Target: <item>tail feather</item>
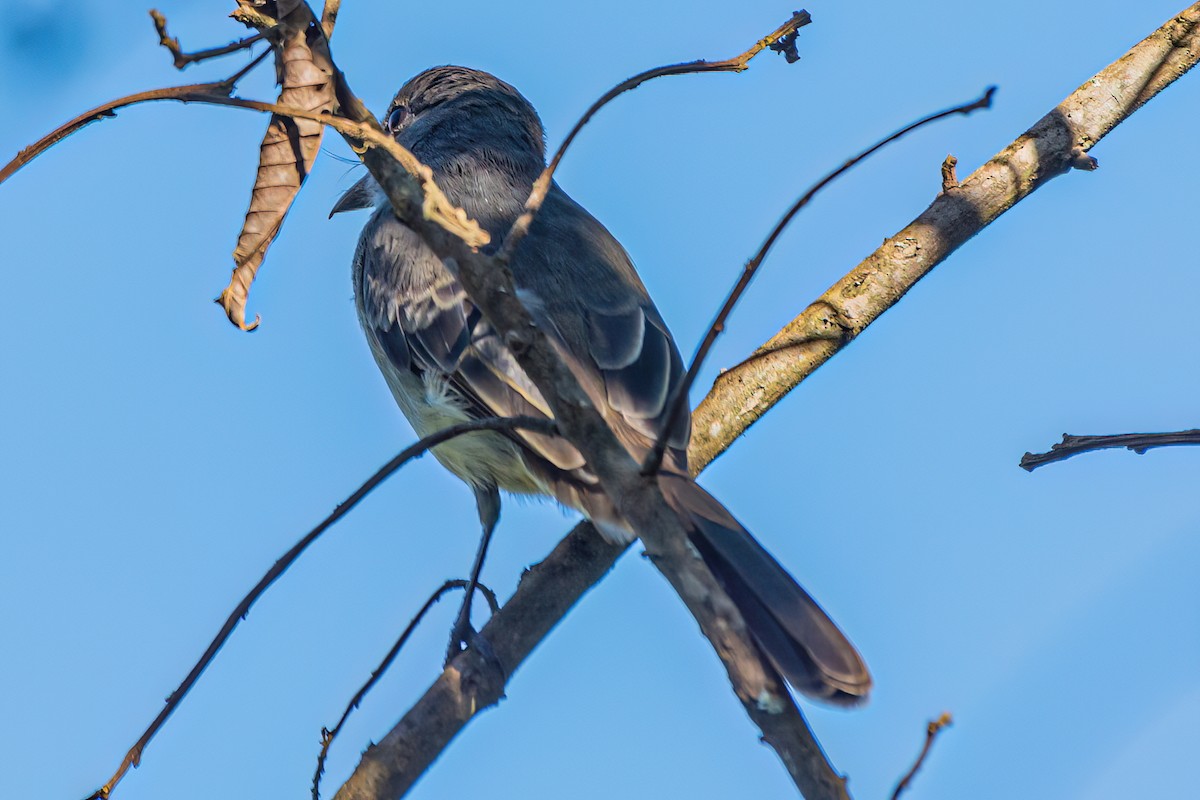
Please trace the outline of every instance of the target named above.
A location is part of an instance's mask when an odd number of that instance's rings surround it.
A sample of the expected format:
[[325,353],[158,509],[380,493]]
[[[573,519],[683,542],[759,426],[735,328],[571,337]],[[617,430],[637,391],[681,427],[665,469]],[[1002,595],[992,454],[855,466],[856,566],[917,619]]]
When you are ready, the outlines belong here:
[[692,480],[679,474],[661,473],[659,482],[666,500],[686,522],[692,542],[721,585],[739,609],[758,645],[780,673],[797,691],[833,703],[847,706],[865,700],[871,686],[871,677],[858,651],[816,602],[717,500]]

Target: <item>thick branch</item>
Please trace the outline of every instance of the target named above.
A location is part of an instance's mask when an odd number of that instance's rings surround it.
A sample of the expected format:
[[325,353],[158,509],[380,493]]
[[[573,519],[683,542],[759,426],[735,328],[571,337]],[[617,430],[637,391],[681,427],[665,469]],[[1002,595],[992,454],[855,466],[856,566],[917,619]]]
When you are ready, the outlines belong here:
[[813,371],[849,343],[914,286],[916,282],[977,233],[1053,177],[1066,173],[1071,167],[1088,165],[1086,151],[1155,95],[1200,61],[1200,2],[1190,6],[1075,91],[1023,135],[973,173],[954,190],[941,195],[920,216],[860,263],[743,363],[723,373],[695,413],[691,449],[704,462],[714,458]]
[[[1052,163],[1075,158],[1074,147],[1058,140],[1071,137],[1051,134],[1065,125],[1065,114],[1088,106],[1090,113],[1070,118],[1081,136],[1088,133],[1088,148],[1145,102],[1193,66],[1200,53],[1196,30],[1200,11],[1200,3],[1191,6],[1081,88],[1025,135],[969,178],[966,184],[939,198],[926,212],[863,262],[758,351],[774,359],[768,366],[752,361],[722,376],[697,410],[689,460],[695,474],[726,450],[751,424],[907,292],[926,272],[1051,175],[1038,168],[1043,158]],[[624,550],[604,542],[589,524],[578,525],[546,559],[526,572],[516,593],[482,631],[511,674],[590,587],[600,580]],[[503,686],[492,687],[492,695],[463,690],[460,676],[479,671],[478,656],[468,650],[451,664],[385,739],[392,754],[403,763],[379,764],[374,748],[363,759],[363,784],[338,796],[344,800],[373,797],[365,788],[368,783],[381,789],[375,797],[395,797],[404,790],[404,783],[393,783],[395,772],[406,774],[410,785],[475,715],[500,697]],[[845,301],[834,306],[830,299],[845,292]],[[482,700],[472,708],[471,698]]]
[[[517,356],[519,362],[549,400],[560,429],[585,456],[622,515],[641,536],[654,562],[680,595],[723,662],[740,702],[781,757],[802,792],[811,797],[844,797],[842,783],[823,756],[780,677],[755,646],[737,610],[689,546],[679,518],[669,509],[653,476],[643,476],[517,298],[511,274],[497,258],[483,255],[475,248],[487,242],[487,234],[442,196],[429,170],[382,130],[338,73],[335,77],[339,104],[352,118],[308,112],[304,109],[207,93],[212,85],[161,90],[115,101],[109,108],[158,98],[231,106],[321,122],[337,129],[359,154],[388,197],[393,209],[459,276],[473,299]],[[22,153],[0,175],[1,180],[50,145],[97,117],[71,123]],[[170,713],[171,706],[130,752],[115,776],[97,795],[104,797],[129,766],[136,765],[142,748]],[[488,694],[472,687],[471,710],[484,706],[478,700]],[[404,754],[387,754],[390,767],[401,768]],[[841,790],[829,794],[825,785]]]
[[687,401],[691,387],[716,339],[724,331],[726,323],[735,306],[747,289],[775,243],[798,213],[822,190],[843,174],[889,144],[926,125],[956,114],[969,114],[977,110],[990,108],[996,88],[992,86],[977,100],[929,115],[896,131],[849,159],[810,187],[781,217],[752,258],[746,263],[697,349],[683,379],[675,389],[668,405],[670,411],[651,452],[647,456],[642,466],[643,472],[649,474],[657,471],[664,455],[668,437],[667,432],[672,430]]
[[1019,465],[1024,469],[1031,472],[1035,469],[1050,463],[1061,461],[1082,453],[1103,449],[1124,448],[1131,450],[1140,455],[1153,448],[1184,445],[1200,445],[1200,428],[1182,431],[1159,433],[1139,433],[1108,435],[1078,435],[1064,434],[1061,442],[1053,445],[1049,452],[1036,454],[1027,452],[1020,460]]
[[[482,254],[423,218],[406,213],[400,185],[413,182],[397,163],[375,148],[364,153],[364,162],[392,202],[394,211],[454,270],[475,303],[498,332],[549,403],[561,432],[581,451],[623,517],[638,532],[652,560],[682,598],[724,664],[734,691],[768,743],[776,748],[801,792],[812,798],[845,796],[841,782],[824,758],[780,677],[754,644],[739,613],[701,560],[694,556],[679,518],[666,504],[654,476],[644,476],[517,297],[510,271],[496,258]],[[429,752],[434,735],[422,730],[415,748],[429,758],[416,759],[403,721],[381,743],[368,750],[355,773],[337,795],[340,799],[395,797],[407,790],[440,749]],[[473,713],[496,702],[503,688],[468,661],[454,659],[444,676],[454,698],[462,702],[437,722],[453,733]],[[507,674],[516,666],[500,661]]]

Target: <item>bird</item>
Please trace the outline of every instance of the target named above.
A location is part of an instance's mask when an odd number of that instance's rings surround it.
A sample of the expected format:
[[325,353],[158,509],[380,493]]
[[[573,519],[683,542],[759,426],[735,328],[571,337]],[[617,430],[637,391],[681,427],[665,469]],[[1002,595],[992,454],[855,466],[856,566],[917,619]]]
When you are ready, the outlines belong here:
[[[554,181],[535,220],[509,260],[518,296],[621,443],[639,463],[669,423],[658,485],[688,534],[688,540],[738,608],[756,644],[779,673],[798,692],[835,705],[853,705],[866,699],[873,681],[860,653],[818,604],[725,507],[690,478],[686,467],[691,415],[685,409],[670,423],[670,402],[686,371],[679,349],[621,243]],[[454,275],[422,238],[396,217],[378,183],[368,174],[343,193],[329,214],[374,208],[359,237],[352,264],[355,307],[372,355],[401,411],[420,437],[471,419],[522,416],[553,419],[551,406]],[[513,86],[486,72],[459,66],[439,66],[421,72],[402,85],[380,120],[384,130],[428,167],[445,195],[490,234],[494,250],[522,211],[532,186],[545,166],[545,134],[536,110]],[[636,538],[582,455],[568,440],[539,431],[472,432],[432,448],[438,461],[473,489],[483,534],[471,575],[474,586],[500,512],[500,492],[544,496],[581,512],[609,542],[626,543]],[[470,645],[469,594],[455,630],[459,648]]]

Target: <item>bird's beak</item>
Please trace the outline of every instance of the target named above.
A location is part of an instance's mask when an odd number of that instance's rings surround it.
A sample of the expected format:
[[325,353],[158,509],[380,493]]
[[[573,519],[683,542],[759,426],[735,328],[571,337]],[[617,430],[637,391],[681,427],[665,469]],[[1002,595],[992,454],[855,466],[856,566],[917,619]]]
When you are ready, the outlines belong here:
[[378,185],[372,176],[368,173],[342,194],[329,213],[330,218],[338,213],[355,210],[371,208],[375,207],[378,190]]

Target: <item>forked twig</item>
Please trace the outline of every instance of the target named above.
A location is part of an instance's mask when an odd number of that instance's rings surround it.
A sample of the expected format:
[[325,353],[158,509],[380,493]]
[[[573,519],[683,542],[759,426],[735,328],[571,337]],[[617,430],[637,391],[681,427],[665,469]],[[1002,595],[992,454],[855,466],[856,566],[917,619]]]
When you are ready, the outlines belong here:
[[[339,720],[332,729],[322,728],[322,743],[313,780],[312,793],[313,800],[320,800],[320,782],[324,772],[324,767],[330,746],[354,709],[358,708],[362,700],[389,667],[423,618],[445,593],[453,589],[465,589],[469,582],[465,580],[457,579],[447,581],[432,594],[406,627],[400,636],[370,677],[349,702]],[[476,588],[483,593],[493,614],[498,613],[499,605],[494,592],[480,582]]]
[[311,544],[369,494],[374,489],[409,461],[423,454],[432,447],[464,434],[479,431],[501,431],[530,430],[549,435],[557,433],[553,422],[543,418],[515,417],[511,418],[488,418],[461,423],[444,429],[422,439],[406,448],[378,470],[331,513],[282,556],[274,564],[235,608],[203,654],[176,690],[169,695],[163,708],[135,744],[130,748],[113,776],[87,800],[105,800],[131,767],[137,767],[145,748],[192,688],[241,620],[245,618],[254,602],[288,569]]
[[1140,455],[1153,448],[1186,445],[1200,445],[1200,428],[1175,432],[1151,433],[1136,433],[1109,435],[1073,435],[1064,433],[1061,442],[1053,445],[1050,451],[1036,454],[1027,452],[1020,460],[1019,465],[1024,469],[1031,472],[1035,469],[1050,463],[1061,461],[1079,454],[1102,449],[1119,448],[1126,448]]
[[929,115],[898,130],[859,153],[825,176],[805,192],[788,210],[778,222],[755,254],[746,264],[699,346],[685,375],[668,402],[669,413],[652,450],[647,455],[641,469],[644,474],[655,474],[661,464],[669,434],[686,404],[691,387],[706,357],[718,336],[723,332],[727,320],[734,307],[746,290],[771,248],[795,215],[811,201],[815,195],[843,174],[885,146],[926,125],[956,114],[965,115],[977,110],[990,108],[996,87],[988,87],[981,97],[973,101]]
[[811,15],[805,10],[795,11],[789,20],[738,56],[712,62],[701,60],[657,67],[638,74],[616,85],[589,107],[572,128],[546,167],[534,183],[524,211],[512,225],[497,256],[503,264],[508,262],[519,242],[523,239],[545,199],[557,167],[578,133],[600,109],[621,94],[658,77],[706,72],[741,72],[748,68],[748,62],[766,48],[785,54],[789,63],[794,62],[795,40],[799,28],[812,23]]
[[948,713],[943,713],[938,719],[930,721],[927,726],[925,743],[918,757],[910,769],[898,783],[892,795],[891,800],[898,800],[899,796],[906,790],[918,771],[922,766],[930,751],[935,740],[941,732],[952,724],[952,716]]
[[168,36],[167,21],[164,15],[156,9],[151,9],[149,13],[154,23],[156,31],[159,37],[159,43],[172,54],[174,68],[182,70],[191,64],[233,53],[250,47],[264,38],[263,34],[258,33],[230,43],[226,45],[189,53],[183,52],[178,38]]

